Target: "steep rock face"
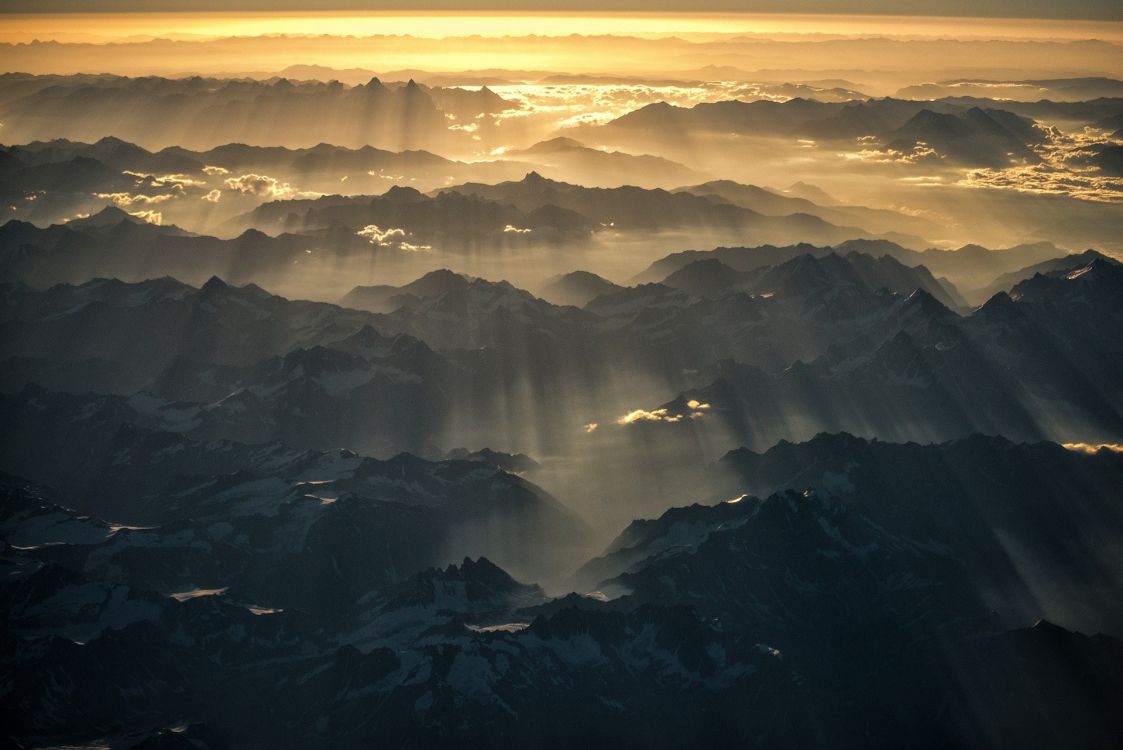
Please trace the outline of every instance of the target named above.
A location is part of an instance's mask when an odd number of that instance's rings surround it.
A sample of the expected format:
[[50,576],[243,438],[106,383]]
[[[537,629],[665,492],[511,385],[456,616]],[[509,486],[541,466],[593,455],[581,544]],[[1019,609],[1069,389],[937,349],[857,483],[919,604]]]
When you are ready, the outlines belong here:
[[[1123,321],[1119,311],[1120,265],[1096,258],[1087,264],[1039,274],[996,296],[968,316],[953,315],[926,293],[884,298],[885,312],[876,315],[877,300],[833,285],[827,295],[811,295],[804,312],[815,322],[817,310],[830,324],[818,330],[835,342],[824,356],[808,357],[776,372],[749,365],[748,359],[765,360],[760,354],[721,363],[707,373],[714,381],[708,386],[689,390],[661,407],[679,415],[688,401],[711,404],[709,418],[690,423],[693,430],[720,429],[732,432],[739,442],[762,449],[782,439],[806,440],[819,431],[843,431],[890,440],[942,441],[980,431],[1021,440],[1102,443],[1118,442],[1123,432],[1123,394],[1119,387],[1123,356],[1117,344]],[[641,426],[646,430],[685,431],[682,421]],[[800,328],[805,338],[815,329],[811,321]],[[817,262],[808,255],[798,266]],[[846,320],[863,321],[847,327]]]
[[[718,632],[685,610],[650,607],[628,614],[589,609],[533,613],[549,601],[539,587],[520,583],[484,557],[392,581],[369,570],[394,555],[377,541],[385,532],[423,548],[422,527],[396,529],[384,514],[372,527],[350,510],[345,528],[368,554],[361,560],[349,540],[314,529],[303,532],[292,516],[307,512],[229,495],[221,515],[146,529],[112,526],[52,505],[45,491],[15,478],[4,478],[4,535],[30,544],[4,548],[0,560],[6,573],[0,592],[6,613],[0,660],[12,682],[0,701],[14,719],[6,731],[35,743],[61,737],[103,736],[112,747],[174,741],[186,713],[194,717],[187,734],[211,745],[265,747],[294,741],[319,747],[424,739],[429,746],[451,746],[463,742],[465,716],[478,740],[500,732],[512,745],[536,741],[559,747],[577,741],[628,740],[635,724],[673,713],[677,720],[666,728],[680,742],[719,701],[724,721],[705,734],[723,740],[784,733],[791,719],[766,713],[746,716],[734,708],[742,698],[764,689],[782,713],[799,706],[780,658],[742,638]],[[232,558],[240,537],[253,541],[255,557]],[[566,726],[554,725],[558,705],[583,718]],[[302,532],[308,536],[292,565],[280,545],[298,543]],[[221,586],[211,586],[195,555],[202,553]],[[202,585],[187,589],[174,578],[185,575]],[[273,594],[258,584],[278,575]],[[313,550],[325,543],[323,562]],[[406,568],[399,555],[396,575]]]
[[34,534],[19,520],[33,510],[12,505],[12,545],[29,533],[32,546],[77,540],[83,542],[81,570],[128,570],[143,586],[170,594],[184,590],[228,588],[250,603],[328,613],[348,609],[359,595],[427,567],[472,554],[492,557],[518,572],[541,577],[584,546],[588,530],[584,523],[542,489],[489,463],[465,460],[427,461],[405,453],[383,462],[345,451],[297,451],[280,444],[252,446],[226,441],[199,442],[174,433],[148,432],[123,423],[67,424],[64,419],[55,426],[90,448],[63,472],[53,471],[58,459],[47,453],[32,461],[52,432],[42,424],[11,435],[4,452],[5,465],[17,464],[66,491],[67,503],[127,527],[108,527],[62,513],[57,506],[35,512]]
[[889,147],[908,152],[918,144],[933,148],[940,156],[960,163],[977,166],[1004,166],[1015,160],[1033,162],[1040,159],[1031,147],[1044,142],[1049,134],[1046,130],[1037,126],[1034,121],[1002,110],[973,107],[960,114],[945,114],[926,109],[920,111],[900,127],[883,135],[882,139]]
[[[862,518],[898,540],[878,542],[882,549],[902,544],[953,558],[971,581],[964,588],[1009,625],[1044,617],[1084,631],[1123,632],[1123,614],[1110,592],[1120,587],[1117,539],[1123,536],[1123,510],[1116,501],[1117,488],[1123,479],[1123,457],[1107,449],[1092,455],[1050,444],[1014,444],[1004,439],[978,436],[939,445],[893,444],[841,435],[821,435],[803,444],[782,443],[760,454],[743,448],[729,453],[699,479],[713,500],[733,498],[735,502],[675,509],[654,520],[633,523],[601,556],[587,563],[578,576],[578,585],[591,589],[607,579],[641,572],[652,562],[680,565],[709,540],[764,521],[762,501],[751,498],[778,492],[806,492],[851,519]],[[714,571],[713,580],[728,582],[729,574]],[[730,598],[716,595],[702,599],[723,602]],[[682,592],[695,588],[684,583]]]
[[[808,254],[745,272],[715,260],[681,268],[662,283],[601,294],[582,310],[552,305],[508,284],[437,272],[407,286],[379,291],[394,309],[391,313],[371,313],[274,297],[254,287],[235,288],[214,280],[197,291],[168,280],[131,285],[107,281],[37,292],[19,286],[7,287],[4,384],[13,391],[32,381],[60,390],[135,393],[140,390],[195,403],[151,407],[181,415],[178,427],[199,436],[323,448],[341,445],[387,454],[403,449],[428,454],[432,447],[482,442],[485,434],[502,431],[511,442],[493,447],[514,453],[525,440],[549,447],[591,422],[606,423],[641,405],[617,395],[613,413],[599,414],[592,394],[577,408],[560,394],[590,390],[606,372],[684,392],[682,402],[711,403],[713,418],[692,423],[704,431],[711,422],[753,448],[838,430],[895,440],[943,440],[980,431],[1020,438],[1111,443],[1123,431],[1118,380],[1123,355],[1115,351],[1117,266],[1093,261],[1084,275],[1042,277],[1050,287],[1027,280],[1014,297],[998,297],[969,316],[948,309],[949,292],[925,270],[851,251],[847,256]],[[508,407],[532,395],[534,408],[559,430],[512,422]],[[137,346],[130,341],[134,324],[147,334]],[[233,330],[254,333],[248,346]]]
[[97,279],[78,286],[61,285],[39,292],[20,285],[5,285],[3,309],[4,357],[20,360],[44,360],[90,367],[104,361],[118,379],[116,387],[101,387],[100,391],[127,392],[193,378],[220,382],[229,371],[299,347],[341,340],[376,322],[375,316],[322,303],[291,301],[268,293],[253,285],[234,287],[214,277],[197,290],[168,278],[128,285],[114,279]]
[[[1105,636],[1086,637],[1050,624],[1012,633],[1003,630],[1048,612],[1078,627],[1117,633],[1123,630],[1117,599],[1123,584],[1113,572],[1123,525],[1115,495],[1121,462],[1116,454],[1066,458],[1056,446],[1018,446],[982,438],[942,447],[890,446],[842,437],[824,437],[803,446],[780,446],[756,462],[736,454],[726,458],[748,474],[741,484],[804,486],[759,500],[742,496],[718,505],[674,509],[655,521],[635,522],[606,552],[579,570],[578,586],[598,587],[614,608],[687,605],[723,631],[748,633],[782,652],[785,662],[817,698],[817,721],[839,729],[833,741],[845,747],[915,735],[921,726],[927,743],[986,747],[1012,732],[1037,748],[1068,739],[1089,747],[1118,729],[1114,711],[1091,718],[1101,706],[1120,706],[1119,640]],[[955,704],[951,714],[930,712],[930,705]],[[1050,475],[1073,487],[1067,492],[1048,485]],[[1060,707],[1072,703],[1073,713],[1062,719]],[[934,464],[917,465],[918,455]]]
[[[295,567],[280,562],[283,585],[271,595],[250,585],[276,562],[248,558],[218,577],[229,586],[167,587],[159,578],[191,568],[185,549],[203,546],[216,565],[229,564],[229,551],[213,546],[216,535],[232,546],[241,535],[268,546],[300,533],[292,510],[233,494],[220,501],[222,515],[150,529],[122,529],[57,507],[45,491],[14,478],[4,479],[2,533],[26,544],[3,549],[0,600],[8,613],[0,657],[16,688],[0,699],[20,719],[11,726],[16,737],[39,743],[62,737],[107,736],[112,747],[160,741],[190,713],[189,733],[212,746],[266,747],[294,741],[318,748],[419,740],[438,748],[500,736],[499,745],[676,747],[693,740],[754,746],[818,747],[827,738],[842,748],[915,741],[921,746],[988,746],[1009,735],[1041,747],[1067,739],[1092,747],[1117,730],[1122,645],[1110,636],[1087,637],[1049,624],[1008,631],[988,603],[980,569],[991,562],[950,490],[968,485],[1002,505],[1005,475],[1035,464],[1081,493],[1114,481],[1119,459],[1105,454],[1049,463],[1047,446],[1021,446],[985,439],[937,447],[872,443],[828,435],[804,446],[781,445],[767,454],[734,453],[725,458],[754,482],[825,487],[682,509],[631,526],[599,561],[584,568],[615,575],[597,596],[550,598],[482,557],[381,582],[367,570],[389,551],[373,543],[386,531],[418,543],[420,528],[395,530],[384,515],[371,527],[351,508],[345,529],[376,558],[354,558],[356,547],[339,535],[312,531]],[[974,482],[969,461],[1001,469],[993,484]],[[331,566],[318,563],[313,535],[328,546]],[[1089,510],[1058,498],[1059,509],[1085,519]],[[1041,533],[1060,541],[1070,532],[1042,522]],[[342,588],[332,581],[333,569],[361,587]],[[938,703],[956,706],[950,713],[929,710]],[[938,465],[943,484],[924,470]],[[1024,509],[1039,506],[1030,492]]]

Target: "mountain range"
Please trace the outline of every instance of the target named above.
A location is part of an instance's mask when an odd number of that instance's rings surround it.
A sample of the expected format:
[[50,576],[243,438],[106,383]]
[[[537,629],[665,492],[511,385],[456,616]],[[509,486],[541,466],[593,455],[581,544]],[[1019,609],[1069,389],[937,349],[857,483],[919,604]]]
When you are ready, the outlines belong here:
[[533,15],[467,12],[51,13],[20,0],[0,33],[0,721],[0,747],[216,750],[231,748],[645,748],[1100,750],[1123,742],[1123,48],[1107,22],[1007,18],[654,12]]

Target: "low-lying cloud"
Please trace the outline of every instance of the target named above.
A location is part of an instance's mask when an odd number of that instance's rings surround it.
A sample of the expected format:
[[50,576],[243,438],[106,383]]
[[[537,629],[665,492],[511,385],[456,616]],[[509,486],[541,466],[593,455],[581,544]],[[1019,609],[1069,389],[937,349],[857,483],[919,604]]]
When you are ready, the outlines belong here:
[[692,399],[686,403],[688,411],[672,411],[667,407],[651,410],[637,409],[626,414],[616,420],[618,425],[629,425],[644,422],[678,423],[690,419],[695,419],[703,416],[711,408],[710,404],[697,401]]
[[263,198],[280,199],[319,197],[319,193],[298,190],[286,182],[282,182],[274,177],[253,173],[249,173],[235,177],[224,179],[224,186],[228,189],[246,195],[251,195]]
[[378,247],[395,248],[405,252],[426,252],[432,249],[431,246],[408,241],[409,233],[402,228],[393,227],[383,228],[377,225],[372,224],[364,227],[356,232],[357,236],[367,239],[370,244]]

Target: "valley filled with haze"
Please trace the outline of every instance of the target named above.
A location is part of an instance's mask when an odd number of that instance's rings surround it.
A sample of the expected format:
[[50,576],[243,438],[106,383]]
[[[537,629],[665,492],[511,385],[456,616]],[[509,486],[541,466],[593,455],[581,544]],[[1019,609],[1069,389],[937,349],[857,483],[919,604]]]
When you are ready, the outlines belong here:
[[144,13],[126,1],[16,3],[0,12],[0,499],[0,744],[29,748],[455,747],[1112,748],[1123,742],[1123,14],[1112,2],[938,3],[776,3],[542,8],[511,2],[481,9],[344,2],[325,11],[296,2],[162,3]]

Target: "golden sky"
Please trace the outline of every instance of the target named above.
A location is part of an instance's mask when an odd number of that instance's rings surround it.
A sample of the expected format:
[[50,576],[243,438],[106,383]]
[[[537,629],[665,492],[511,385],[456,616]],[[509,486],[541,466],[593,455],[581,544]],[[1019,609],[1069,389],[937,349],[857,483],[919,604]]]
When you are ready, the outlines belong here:
[[594,34],[627,34],[641,36],[662,36],[672,34],[692,39],[735,34],[793,34],[927,36],[1045,39],[1089,39],[1123,40],[1123,23],[1102,21],[1066,21],[1005,18],[973,18],[753,13],[481,13],[453,14],[445,12],[421,13],[387,11],[375,13],[328,12],[75,13],[63,14],[8,14],[0,25],[0,42],[59,41],[102,41],[159,37],[178,38],[208,38],[270,34],[410,35],[434,38],[471,35],[500,36]]

